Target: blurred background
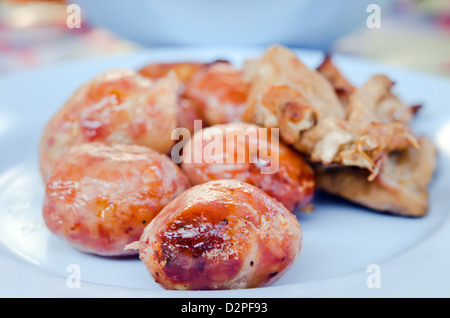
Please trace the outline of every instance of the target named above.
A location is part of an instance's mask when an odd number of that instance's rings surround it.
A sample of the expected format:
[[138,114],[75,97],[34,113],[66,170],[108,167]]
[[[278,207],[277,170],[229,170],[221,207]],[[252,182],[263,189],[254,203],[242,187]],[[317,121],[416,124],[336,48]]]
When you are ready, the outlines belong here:
[[450,0],[320,0],[230,0],[226,1],[210,0],[135,0],[131,1],[119,0],[0,0],[0,75],[23,69],[44,65],[58,61],[105,55],[117,54],[163,46],[196,45],[215,45],[230,46],[283,44],[291,47],[315,49],[331,52],[338,52],[366,57],[394,65],[416,69],[450,77]]

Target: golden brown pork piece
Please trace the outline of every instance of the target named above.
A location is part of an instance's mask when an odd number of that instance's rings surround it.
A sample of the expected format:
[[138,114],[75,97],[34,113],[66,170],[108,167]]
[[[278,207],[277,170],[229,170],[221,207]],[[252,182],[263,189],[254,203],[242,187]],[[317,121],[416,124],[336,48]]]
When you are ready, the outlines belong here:
[[332,84],[341,101],[345,105],[347,113],[346,123],[347,131],[357,138],[354,143],[346,146],[340,153],[339,161],[346,165],[364,167],[368,168],[372,173],[370,177],[374,178],[378,172],[382,157],[387,152],[405,149],[411,146],[418,148],[417,140],[408,125],[415,113],[414,108],[402,103],[398,97],[391,92],[394,82],[384,75],[375,75],[371,77],[360,87],[355,87],[345,79],[336,66],[332,62],[328,55],[318,70],[324,74]]
[[419,138],[420,149],[410,147],[403,151],[390,153],[376,178],[371,182],[367,180],[369,172],[363,169],[349,167],[345,168],[322,168],[316,169],[316,182],[318,188],[327,192],[341,196],[351,201],[358,203],[375,210],[389,212],[399,215],[413,217],[419,217],[427,214],[429,206],[428,197],[428,187],[431,182],[436,165],[436,149],[429,139],[423,137]]
[[[398,121],[405,124],[409,123],[413,117],[421,107],[421,105],[409,106],[402,103],[391,91],[391,89],[395,83],[383,75],[374,75],[360,88],[353,98],[353,103],[352,108],[358,107],[361,110],[366,108],[366,114],[369,114],[371,110],[377,116],[372,120],[386,122]],[[332,85],[341,102],[346,108],[348,112],[355,112],[355,109],[347,109],[350,102],[350,96],[357,91],[357,87],[348,81],[333,62],[331,56],[327,55],[322,63],[317,69],[320,73],[324,75]],[[363,105],[366,100],[368,105]],[[355,119],[355,113],[352,118]],[[365,96],[365,100],[361,100]]]
[[50,120],[43,131],[40,143],[40,169],[45,181],[50,174],[53,164],[61,154],[74,145],[90,142],[96,142],[134,144],[148,147],[163,153],[169,153],[174,143],[171,137],[171,133],[177,126],[177,90],[179,83],[175,75],[171,73],[157,81],[152,81],[129,69],[115,69],[100,74],[78,88],[65,104]]
[[300,139],[300,133],[315,126],[318,119],[329,117],[340,119],[345,119],[345,110],[334,91],[333,87],[324,76],[314,70],[309,69],[306,65],[299,61],[293,52],[281,46],[271,46],[260,59],[247,61],[244,67],[244,76],[251,84],[246,111],[243,117],[244,121],[250,121],[268,127],[276,127],[282,129],[282,136],[292,143]]
[[326,55],[324,60],[320,66],[317,69],[318,72],[325,76],[332,85],[342,104],[347,106],[349,96],[354,92],[356,88],[344,77],[340,71],[334,64],[330,55]]
[[315,70],[308,69],[288,48],[275,46],[268,49],[262,58],[248,61],[245,66],[246,79],[252,84],[249,96],[244,120],[266,127],[279,128],[282,140],[304,154],[314,165],[317,175],[318,188],[339,195],[373,209],[408,216],[421,216],[428,212],[428,188],[436,163],[436,152],[431,142],[427,139],[420,139],[415,136],[409,124],[418,108],[405,105],[392,91],[394,83],[385,75],[373,75],[363,85],[356,87],[345,78],[329,57]]
[[245,67],[245,75],[251,84],[244,120],[268,127],[280,128],[280,134],[283,140],[298,150],[308,155],[311,161],[327,165],[334,164],[364,168],[372,172],[370,177],[374,178],[378,172],[384,154],[389,151],[405,149],[412,145],[417,146],[415,138],[407,125],[412,116],[410,108],[405,105],[391,92],[392,82],[386,76],[378,75],[371,78],[361,87],[348,89],[345,98],[349,103],[345,105],[336,93],[342,85],[348,86],[348,83],[333,65],[322,68],[322,72],[310,69],[300,61],[292,51],[280,46],[273,46],[267,50],[262,58],[249,61]]

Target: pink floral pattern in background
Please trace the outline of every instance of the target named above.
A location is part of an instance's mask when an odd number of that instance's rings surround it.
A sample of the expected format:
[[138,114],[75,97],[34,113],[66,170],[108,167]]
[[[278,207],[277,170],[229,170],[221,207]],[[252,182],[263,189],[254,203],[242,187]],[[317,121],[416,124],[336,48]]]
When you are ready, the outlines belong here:
[[105,55],[126,52],[135,50],[139,47],[133,43],[117,37],[107,30],[89,27],[84,20],[81,24],[81,28],[68,29],[66,21],[70,15],[67,11],[67,5],[62,1],[36,1],[16,1],[0,0],[0,74],[26,68],[35,67],[59,61],[92,56]]
[[[89,27],[84,20],[80,29],[69,29],[66,24],[67,16],[67,4],[60,0],[47,1],[15,0],[0,0],[0,74],[27,68],[39,66],[58,61],[93,56],[130,52],[141,49],[139,45],[118,37],[107,30]],[[391,13],[382,13],[382,27],[378,29],[363,28],[341,38],[334,44],[334,51],[353,54],[377,60],[393,65],[408,67],[450,77],[450,0],[397,0]]]

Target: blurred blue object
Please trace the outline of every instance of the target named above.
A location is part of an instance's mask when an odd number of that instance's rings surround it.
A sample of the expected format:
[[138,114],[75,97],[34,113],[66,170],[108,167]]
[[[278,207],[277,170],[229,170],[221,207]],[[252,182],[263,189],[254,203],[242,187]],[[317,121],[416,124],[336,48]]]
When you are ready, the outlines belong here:
[[220,0],[134,0],[130,1],[118,0],[72,0],[71,2],[80,5],[82,14],[91,26],[106,28],[118,35],[146,46],[197,45],[268,45],[276,43],[294,47],[312,48],[326,50],[331,46],[334,40],[358,28],[364,27],[369,14],[366,10],[368,5],[372,3],[379,4],[384,11],[387,4],[395,1],[341,0]]

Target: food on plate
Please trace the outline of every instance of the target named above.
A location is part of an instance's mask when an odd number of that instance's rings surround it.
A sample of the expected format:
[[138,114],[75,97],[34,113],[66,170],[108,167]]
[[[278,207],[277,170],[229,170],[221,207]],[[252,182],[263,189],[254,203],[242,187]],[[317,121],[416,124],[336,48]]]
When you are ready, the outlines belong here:
[[[414,153],[414,151],[424,151],[428,152],[430,163],[434,162],[434,152],[427,149],[421,150],[420,136],[416,135],[409,124],[413,119],[417,109],[402,102],[392,91],[394,82],[384,75],[373,75],[362,85],[358,87],[350,83],[343,75],[328,56],[316,70],[309,68],[299,60],[295,54],[287,48],[279,46],[271,46],[262,57],[247,61],[244,67],[244,73],[251,86],[246,109],[242,120],[270,128],[279,128],[281,139],[306,157],[328,182],[323,188],[375,209],[383,204],[377,202],[378,197],[370,195],[365,199],[335,182],[337,175],[353,176],[345,178],[348,189],[361,185],[360,178],[364,176],[369,185],[392,180],[386,177],[386,173],[393,165],[395,172],[402,169],[394,158],[400,153]],[[391,204],[385,204],[384,208],[389,212],[401,215],[423,215],[424,211],[418,212],[411,206],[404,206],[400,198],[391,197]],[[421,182],[412,178],[408,187],[420,188],[427,193]],[[386,186],[381,186],[385,196],[393,194]],[[396,185],[405,196],[412,195],[400,185]],[[328,172],[332,175],[327,179]]]
[[[79,88],[45,127],[40,144],[40,169],[46,184],[43,217],[49,230],[83,252],[106,256],[138,255],[156,281],[165,288],[189,290],[253,288],[272,284],[292,266],[302,247],[302,231],[295,212],[312,212],[314,194],[317,189],[339,196],[373,210],[406,217],[425,216],[429,209],[429,189],[437,163],[437,152],[431,140],[414,132],[411,124],[420,106],[409,106],[394,93],[394,81],[385,75],[375,73],[359,86],[351,83],[328,55],[316,69],[308,67],[288,48],[276,45],[267,49],[263,56],[247,59],[241,69],[222,59],[211,63],[183,62],[149,64],[139,70],[115,69],[101,74]],[[184,137],[175,145],[176,136]]]
[[235,179],[249,183],[261,189],[282,203],[290,211],[303,210],[310,211],[312,207],[311,203],[315,189],[314,173],[311,167],[298,153],[279,141],[278,134],[273,132],[274,130],[263,128],[253,124],[245,123],[231,123],[211,126],[195,133],[183,148],[182,169],[193,185],[213,180],[228,179]]
[[235,180],[216,180],[192,187],[169,203],[153,220],[145,229],[139,241],[129,244],[126,249],[138,249],[140,257],[157,283],[168,289],[182,289],[187,290],[252,288],[271,284],[283,275],[294,262],[300,251],[302,244],[302,230],[295,216],[282,205],[260,189],[246,183]]
[[[421,107],[421,105],[407,106],[401,103],[401,102],[391,91],[391,87],[395,84],[385,76],[381,75],[375,75],[369,79],[365,85],[365,95],[371,99],[368,104],[372,104],[372,111],[374,102],[379,98],[385,106],[378,107],[376,111],[380,115],[377,119],[383,118],[388,121],[399,121],[407,124]],[[324,60],[321,65],[317,68],[318,72],[325,76],[332,85],[342,104],[346,107],[349,105],[350,96],[358,89],[346,79],[334,63],[332,59],[331,55],[326,55]]]
[[43,214],[46,225],[53,233],[66,240],[74,247],[84,252],[106,256],[119,256],[132,254],[137,252],[123,249],[126,245],[138,239],[146,225],[172,200],[190,186],[188,180],[177,165],[167,156],[145,146],[118,144],[108,145],[103,143],[93,142],[73,146],[58,157],[47,182],[43,210]]
[[359,167],[369,169],[375,177],[378,170],[379,161],[385,151],[400,150],[411,146],[417,146],[417,141],[410,128],[403,124],[409,120],[409,107],[401,103],[395,95],[391,93],[392,82],[384,76],[376,75],[360,88],[356,88],[348,97],[350,105],[343,105],[337,95],[332,83],[318,71],[309,68],[297,59],[293,52],[283,47],[275,46],[268,49],[265,55],[259,60],[253,63],[247,72],[252,86],[244,119],[268,127],[279,127],[282,138],[298,150],[309,155],[311,161],[327,165],[334,164]]
[[187,97],[198,105],[202,117],[205,122],[206,126],[211,125],[228,123],[238,121],[242,121],[241,117],[245,109],[245,106],[250,86],[248,82],[243,78],[242,70],[238,69],[226,61],[218,61],[207,65],[195,73],[186,83],[186,89],[185,93]]
[[417,149],[412,147],[402,151],[390,153],[376,178],[371,182],[367,180],[368,174],[367,170],[351,168],[320,168],[316,171],[318,188],[361,204],[374,210],[391,212],[399,215],[411,217],[419,217],[427,214],[429,206],[427,189],[431,181],[436,165],[436,149],[429,139],[422,137],[418,140],[421,146]]
[[53,116],[44,129],[40,144],[40,168],[45,181],[50,174],[53,164],[58,157],[71,146],[87,142],[98,142],[134,144],[150,147],[162,153],[168,153],[175,142],[171,138],[171,133],[177,126],[177,88],[179,84],[175,75],[171,72],[161,79],[153,81],[140,75],[134,71],[126,69],[117,69],[100,74],[77,90],[62,108]]
[[247,61],[244,66],[245,77],[251,84],[246,110],[243,117],[245,121],[251,121],[266,127],[279,127],[281,131],[281,137],[291,144],[299,140],[302,132],[312,129],[317,125],[318,120],[324,117],[331,117],[342,120],[345,116],[345,110],[335,93],[334,89],[327,79],[319,73],[309,68],[299,60],[293,52],[286,48],[279,46],[273,46],[268,49],[262,57]]

